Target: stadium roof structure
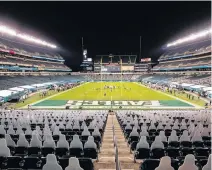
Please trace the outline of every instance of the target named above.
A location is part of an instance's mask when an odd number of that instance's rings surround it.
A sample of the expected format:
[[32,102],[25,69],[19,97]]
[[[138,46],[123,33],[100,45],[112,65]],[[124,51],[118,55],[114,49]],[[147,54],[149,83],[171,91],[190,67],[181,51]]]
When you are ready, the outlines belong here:
[[58,54],[56,50],[42,47],[35,44],[34,45],[28,44],[27,43],[22,41],[22,43],[20,40],[14,39],[11,37],[6,37],[1,35],[0,38],[0,48],[3,48],[3,50],[12,50],[18,54],[22,54],[38,56],[45,56],[50,58],[54,57],[52,58],[62,59],[62,57]]
[[189,42],[196,40],[200,38],[207,37],[205,36],[211,35],[212,31],[212,29],[210,28],[208,29],[206,29],[197,33],[194,33],[188,36],[177,40],[171,43],[167,44],[167,47],[173,46],[177,46],[176,45],[184,43]]
[[208,29],[206,29],[197,33],[194,33],[186,37],[182,38],[179,39],[171,43],[167,44],[166,48],[165,49],[165,53],[161,55],[159,61],[161,60],[174,58],[174,57],[178,56],[180,57],[188,55],[192,55],[196,53],[202,53],[211,52],[211,37],[212,29],[210,28]]
[[210,46],[211,46],[211,39],[206,39],[208,40],[204,40],[191,43],[183,45],[182,47],[182,45],[174,48],[169,49],[171,50],[167,49],[169,50],[163,55],[169,55],[169,56],[173,55],[182,54],[186,52],[189,52],[187,53],[192,52],[190,53],[197,51],[197,50],[206,48]]
[[28,56],[36,56],[44,58],[51,58],[61,60],[65,61],[63,59],[58,52],[57,47],[57,46],[49,42],[45,41],[40,38],[32,36],[20,31],[9,27],[0,22],[0,51],[5,52],[9,52],[13,54],[16,54]]
[[13,29],[1,23],[0,24],[0,33],[1,33],[14,37],[18,38],[19,39],[23,39],[21,40],[27,41],[32,43],[37,44],[48,47],[52,48],[56,48],[56,45],[53,44],[40,39],[41,38],[37,38],[30,35],[25,34],[24,32],[20,32],[19,30]]

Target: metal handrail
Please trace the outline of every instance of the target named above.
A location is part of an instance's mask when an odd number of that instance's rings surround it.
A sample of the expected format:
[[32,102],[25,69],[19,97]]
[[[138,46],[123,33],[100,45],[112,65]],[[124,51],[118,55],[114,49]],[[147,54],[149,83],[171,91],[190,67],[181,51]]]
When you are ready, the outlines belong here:
[[117,142],[115,134],[114,123],[113,118],[112,116],[112,121],[113,127],[112,125],[113,133],[113,138],[115,153],[115,158],[116,170],[121,170],[119,159],[118,154],[118,149]]

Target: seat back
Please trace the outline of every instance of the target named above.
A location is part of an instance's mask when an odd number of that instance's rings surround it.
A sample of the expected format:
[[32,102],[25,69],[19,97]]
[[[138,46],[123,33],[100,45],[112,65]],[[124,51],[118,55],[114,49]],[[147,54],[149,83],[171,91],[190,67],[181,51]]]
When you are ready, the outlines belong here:
[[138,159],[148,159],[150,156],[150,149],[146,148],[139,148],[136,153],[135,158]]
[[85,170],[94,170],[94,166],[92,160],[93,159],[87,158],[79,158],[79,163],[81,168]]
[[69,153],[67,148],[56,148],[56,152],[55,150],[56,156],[62,157],[68,155]]
[[144,160],[144,161],[141,165],[140,170],[155,170],[159,165],[160,161],[157,159],[146,159],[148,160]]
[[28,148],[26,147],[16,147],[15,150],[15,155],[27,155],[28,153]]
[[86,158],[97,159],[98,155],[97,150],[93,148],[85,148],[84,151],[84,156],[82,156]]
[[55,153],[55,149],[53,148],[49,148],[46,147],[42,148],[42,154],[45,158],[48,154],[54,154]]
[[70,148],[69,153],[70,151],[70,155],[78,158],[78,157],[82,157],[83,153],[83,150],[80,148]]
[[41,168],[41,163],[42,163],[38,157],[33,157],[29,156],[29,157],[24,158],[24,167],[22,168],[27,169],[41,169],[42,167]]
[[156,148],[152,150],[152,158],[157,159],[159,159],[163,157],[164,155],[165,157],[165,154],[164,149]]
[[28,155],[40,155],[41,153],[41,148],[35,147],[29,147],[28,150]]

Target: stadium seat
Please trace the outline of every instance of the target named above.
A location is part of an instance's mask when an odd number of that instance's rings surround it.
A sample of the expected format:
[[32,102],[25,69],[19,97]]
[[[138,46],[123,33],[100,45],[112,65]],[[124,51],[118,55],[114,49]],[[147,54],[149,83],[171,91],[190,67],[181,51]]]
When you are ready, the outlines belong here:
[[150,149],[148,148],[138,148],[135,152],[135,159],[146,159],[150,158]]
[[155,170],[159,165],[160,161],[157,159],[146,159],[148,160],[144,160],[144,161],[141,165],[140,170]]

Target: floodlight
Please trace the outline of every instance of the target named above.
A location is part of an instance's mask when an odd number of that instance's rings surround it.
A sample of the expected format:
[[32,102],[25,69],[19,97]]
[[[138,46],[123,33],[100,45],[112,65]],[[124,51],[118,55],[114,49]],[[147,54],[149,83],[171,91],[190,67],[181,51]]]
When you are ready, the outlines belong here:
[[211,28],[197,33],[196,34],[192,34],[187,37],[180,39],[177,40],[171,43],[167,44],[167,48],[168,47],[180,44],[186,42],[198,39],[199,38],[206,36],[212,33],[212,29]]
[[18,33],[14,30],[4,25],[0,25],[0,32],[6,34],[7,34],[11,36],[15,36],[21,39],[35,43],[49,47],[53,48],[57,48],[57,46],[53,44],[48,43],[45,41],[41,40],[29,35],[27,35],[23,33]]

